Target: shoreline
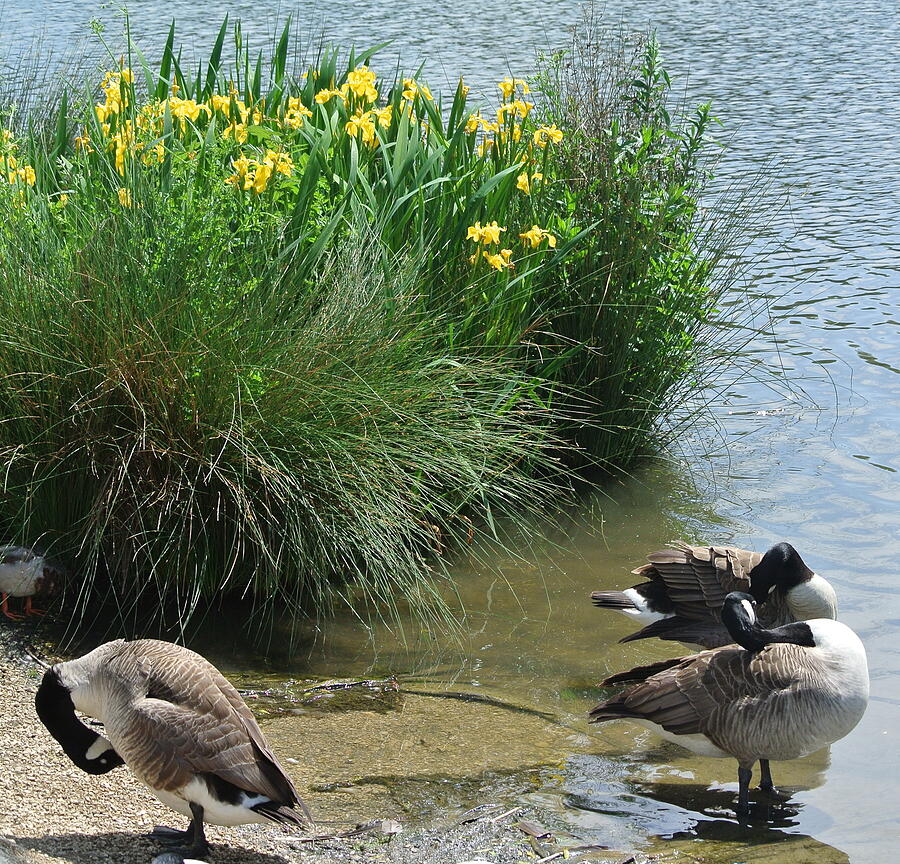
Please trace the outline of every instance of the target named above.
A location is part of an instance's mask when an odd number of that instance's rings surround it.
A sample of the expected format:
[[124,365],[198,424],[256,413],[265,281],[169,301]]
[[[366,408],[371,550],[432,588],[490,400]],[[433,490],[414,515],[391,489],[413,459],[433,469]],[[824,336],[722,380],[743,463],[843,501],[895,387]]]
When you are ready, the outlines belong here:
[[[71,763],[34,714],[33,698],[43,671],[16,627],[0,623],[0,795],[6,804],[0,814],[0,864],[148,864],[162,849],[146,835],[157,824],[181,826],[183,819],[163,805],[124,768],[96,778],[83,772]],[[211,848],[210,861],[225,864],[285,864],[302,861],[311,864],[400,864],[476,862],[515,864],[525,859],[564,858],[563,848],[550,839],[535,839],[516,825],[519,820],[542,822],[540,813],[505,802],[464,824],[456,820],[393,832],[398,826],[390,820],[364,833],[346,837],[329,836],[332,825],[321,827],[327,838],[309,841],[274,825],[251,825],[229,828],[206,826]],[[604,864],[646,861],[646,856],[615,850],[573,847],[565,857]]]

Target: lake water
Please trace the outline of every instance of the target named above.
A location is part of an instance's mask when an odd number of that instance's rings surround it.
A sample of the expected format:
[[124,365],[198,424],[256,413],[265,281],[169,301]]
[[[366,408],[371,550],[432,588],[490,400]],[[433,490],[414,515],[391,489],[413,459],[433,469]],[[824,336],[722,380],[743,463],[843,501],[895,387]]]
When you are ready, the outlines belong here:
[[[318,812],[430,819],[494,798],[535,803],[556,816],[557,828],[609,845],[638,845],[676,860],[862,862],[893,859],[900,834],[900,433],[900,61],[895,43],[900,16],[892,4],[870,0],[821,0],[792,4],[763,0],[727,4],[710,0],[647,0],[639,4],[610,1],[604,19],[636,29],[656,26],[672,77],[690,101],[710,98],[733,139],[719,171],[723,183],[767,167],[774,182],[767,227],[751,250],[756,261],[748,291],[766,305],[777,338],[755,337],[751,349],[759,365],[786,373],[780,384],[746,378],[710,393],[715,421],[684,443],[682,458],[648,468],[596,498],[580,517],[549,537],[535,537],[518,559],[500,560],[489,551],[458,566],[462,594],[470,611],[469,636],[463,649],[424,644],[406,651],[382,632],[373,643],[347,621],[332,625],[326,638],[290,658],[272,654],[273,679],[396,674],[407,688],[424,690],[383,711],[316,712],[275,718],[266,726],[279,752],[306,752],[314,739],[319,758],[297,776]],[[624,722],[592,730],[585,722],[595,682],[611,671],[674,653],[673,648],[645,643],[617,646],[629,623],[594,610],[585,598],[591,589],[630,585],[628,572],[648,552],[677,537],[761,548],[787,538],[838,590],[842,616],[868,647],[873,699],[860,727],[826,752],[772,768],[777,783],[796,790],[792,810],[778,811],[751,829],[737,826],[728,812],[736,789],[734,763],[693,757]],[[562,45],[580,7],[573,1],[536,5],[508,0],[443,6],[397,2],[291,7],[312,44],[322,31],[344,44],[392,41],[383,62],[399,53],[413,65],[422,58],[432,85],[463,75],[492,96],[492,81],[528,69],[535,49]],[[131,2],[132,28],[150,44],[158,43],[174,15],[183,39],[203,52],[227,8],[264,44],[275,18],[251,3]],[[7,4],[4,19],[15,23],[0,43],[13,59],[37,32],[61,56],[85,35],[90,17],[111,15],[95,3]],[[551,714],[546,718],[433,697],[444,690],[481,693]],[[231,671],[258,665],[260,660],[221,640],[209,644],[210,655]]]

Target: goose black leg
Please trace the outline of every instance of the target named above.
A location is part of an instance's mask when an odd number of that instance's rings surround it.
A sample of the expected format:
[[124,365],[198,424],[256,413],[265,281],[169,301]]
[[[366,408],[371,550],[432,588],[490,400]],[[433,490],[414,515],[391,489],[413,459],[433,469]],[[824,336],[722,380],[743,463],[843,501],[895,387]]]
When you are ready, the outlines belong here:
[[159,841],[168,849],[178,853],[187,858],[201,858],[209,855],[209,846],[205,836],[203,824],[203,807],[193,802],[189,802],[192,815],[192,823],[186,831],[180,831],[162,826],[156,826],[150,836]]
[[752,768],[753,762],[749,763],[740,763],[738,768],[739,790],[739,796],[736,811],[738,815],[744,817],[748,816],[750,811],[749,802],[749,787],[752,776]]
[[779,791],[774,785],[771,775],[769,761],[765,759],[760,759],[761,776],[759,789],[769,796],[778,800],[785,801],[790,798],[790,794]]

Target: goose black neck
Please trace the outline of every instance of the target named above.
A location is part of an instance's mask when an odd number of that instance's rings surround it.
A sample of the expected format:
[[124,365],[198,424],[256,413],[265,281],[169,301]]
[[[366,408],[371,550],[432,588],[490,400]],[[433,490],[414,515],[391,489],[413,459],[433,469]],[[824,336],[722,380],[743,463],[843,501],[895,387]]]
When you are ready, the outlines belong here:
[[813,648],[816,644],[812,631],[806,622],[796,622],[769,630],[764,628],[758,623],[753,607],[753,599],[751,595],[733,591],[726,598],[722,611],[722,620],[732,639],[748,651],[756,652],[773,643],[789,643]]
[[757,621],[739,620],[729,623],[723,613],[723,619],[730,635],[733,640],[747,650],[753,652],[759,651],[771,642],[770,632],[761,627]]
[[809,580],[815,573],[805,564],[796,549],[790,543],[782,542],[771,547],[749,574],[751,583],[750,592],[757,603],[765,602],[772,588],[789,589]]
[[73,763],[86,772],[92,774],[104,774],[125,762],[111,746],[94,758],[88,758],[88,753],[93,745],[100,739],[100,735],[90,729],[81,722],[76,715],[70,692],[61,682],[56,668],[51,668],[45,673],[35,698],[35,705],[38,716],[50,733],[60,744]]

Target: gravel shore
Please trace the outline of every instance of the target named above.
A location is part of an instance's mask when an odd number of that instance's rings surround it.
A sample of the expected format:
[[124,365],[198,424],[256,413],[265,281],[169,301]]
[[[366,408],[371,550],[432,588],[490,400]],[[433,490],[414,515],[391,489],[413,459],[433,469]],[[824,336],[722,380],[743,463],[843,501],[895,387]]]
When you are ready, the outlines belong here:
[[[181,827],[184,820],[163,806],[124,768],[99,777],[88,775],[71,763],[34,714],[33,700],[43,669],[22,647],[17,626],[0,621],[0,863],[33,864],[133,864],[148,864],[160,851],[159,845],[145,835],[157,824]],[[551,840],[537,841],[515,825],[517,819],[540,819],[540,814],[519,809],[504,816],[503,809],[484,812],[485,817],[461,824],[454,822],[392,833],[399,825],[386,822],[355,837],[322,839],[310,843],[275,826],[207,827],[212,863],[277,864],[302,861],[311,864],[451,864],[482,862],[509,864],[551,856],[562,861],[562,849]],[[636,859],[621,852],[594,849],[574,850],[573,861],[624,862]]]

